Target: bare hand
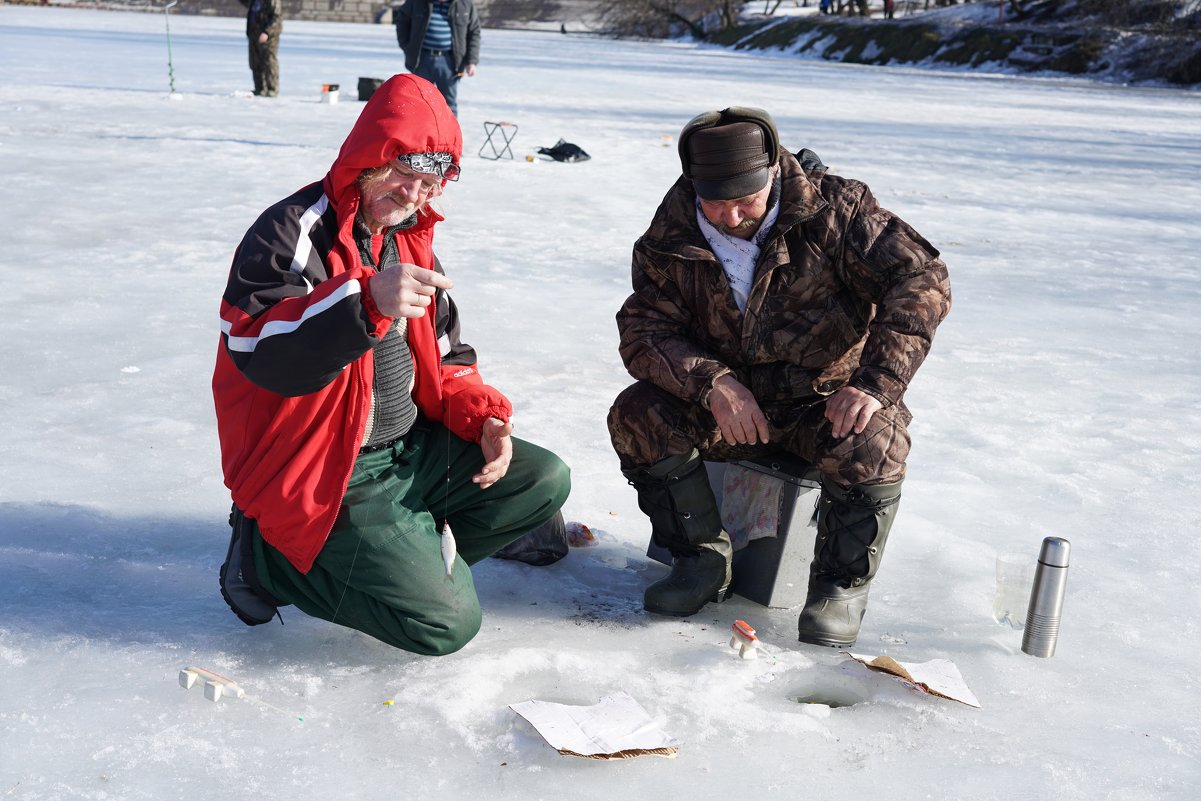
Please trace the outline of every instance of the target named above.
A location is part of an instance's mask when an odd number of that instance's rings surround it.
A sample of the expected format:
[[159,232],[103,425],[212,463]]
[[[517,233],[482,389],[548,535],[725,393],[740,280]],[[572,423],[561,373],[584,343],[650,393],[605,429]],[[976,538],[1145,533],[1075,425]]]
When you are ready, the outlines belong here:
[[384,270],[371,277],[369,281],[371,295],[379,311],[389,317],[418,318],[424,316],[426,308],[432,304],[437,288],[447,290],[453,287],[453,282],[443,274],[408,263],[404,263]]
[[474,77],[476,74],[476,64],[469,64],[465,66],[464,74],[468,77]]
[[266,44],[269,38],[268,34],[264,32],[259,34],[258,41],[261,44]]
[[491,418],[485,422],[480,441],[480,446],[486,462],[480,472],[473,477],[473,482],[479,484],[481,488],[486,488],[497,482],[506,474],[512,458],[512,445],[511,434],[513,427],[511,422],[503,422],[496,418]]
[[732,444],[766,444],[769,440],[768,423],[752,393],[731,375],[725,375],[715,381],[709,397],[709,406],[719,428],[722,440]]
[[834,437],[840,439],[851,433],[861,434],[874,414],[883,407],[882,403],[871,395],[850,386],[843,386],[826,401],[825,416],[832,424]]

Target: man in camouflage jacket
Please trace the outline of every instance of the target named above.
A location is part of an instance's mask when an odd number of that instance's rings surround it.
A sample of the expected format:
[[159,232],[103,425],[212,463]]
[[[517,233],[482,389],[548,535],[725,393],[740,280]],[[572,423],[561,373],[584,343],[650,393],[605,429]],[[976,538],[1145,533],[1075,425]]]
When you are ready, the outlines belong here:
[[650,516],[655,541],[673,552],[672,574],[646,589],[644,607],[660,614],[689,615],[729,591],[731,549],[702,461],[733,461],[785,450],[813,464],[822,474],[818,530],[807,601],[798,623],[801,641],[844,648],[855,641],[899,497],[910,442],[904,394],[951,303],[947,271],[936,249],[896,215],[880,207],[865,184],[830,174],[810,150],[795,156],[779,146],[774,122],[764,110],[737,107],[697,116],[678,138],[683,175],[666,195],[646,233],[633,246],[633,291],[617,315],[621,356],[636,382],[618,396],[609,414],[609,429],[625,475],[638,492],[640,508]]
[[248,39],[249,63],[255,84],[254,95],[268,97],[278,96],[279,79],[278,50],[283,21],[282,0],[238,0],[248,9],[247,14],[246,34]]

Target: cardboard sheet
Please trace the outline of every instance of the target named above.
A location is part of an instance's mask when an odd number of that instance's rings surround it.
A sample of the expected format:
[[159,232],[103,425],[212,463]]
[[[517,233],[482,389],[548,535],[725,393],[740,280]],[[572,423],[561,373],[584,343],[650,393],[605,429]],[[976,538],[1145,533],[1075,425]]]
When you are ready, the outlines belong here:
[[980,708],[980,704],[972,691],[968,688],[957,667],[950,660],[936,659],[923,663],[901,663],[887,656],[871,656],[849,653],[850,657],[873,670],[894,676],[918,691],[963,703],[976,708]]
[[661,730],[659,726],[628,693],[618,692],[606,696],[593,706],[576,706],[533,700],[511,705],[512,710],[531,723],[545,740],[562,754],[597,759],[623,759],[646,755],[675,757],[681,743]]

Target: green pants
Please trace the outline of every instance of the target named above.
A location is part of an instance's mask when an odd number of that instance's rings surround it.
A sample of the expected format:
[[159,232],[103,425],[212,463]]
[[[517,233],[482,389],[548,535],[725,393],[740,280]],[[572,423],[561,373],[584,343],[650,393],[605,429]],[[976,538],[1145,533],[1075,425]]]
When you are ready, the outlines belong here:
[[[555,516],[570,489],[569,470],[559,458],[544,448],[513,438],[513,458],[504,478],[484,490],[470,480],[484,464],[481,447],[460,439],[442,427],[421,421],[408,435],[387,449],[359,455],[333,530],[310,571],[302,575],[285,557],[256,536],[255,555],[260,581],[271,594],[310,615],[356,629],[398,648],[426,655],[448,654],[462,648],[479,630],[482,616],[469,567]],[[447,576],[435,519],[448,518],[459,550],[451,575]]]

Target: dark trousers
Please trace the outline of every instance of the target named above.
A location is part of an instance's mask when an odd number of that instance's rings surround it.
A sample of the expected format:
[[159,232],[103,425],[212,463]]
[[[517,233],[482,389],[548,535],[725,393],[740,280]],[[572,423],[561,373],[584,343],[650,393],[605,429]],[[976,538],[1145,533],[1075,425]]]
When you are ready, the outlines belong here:
[[445,51],[438,55],[426,49],[422,50],[415,74],[429,81],[435,85],[443,96],[453,114],[457,117],[457,90],[460,77],[455,73],[451,51]]
[[623,468],[648,467],[668,457],[685,454],[696,448],[704,459],[712,461],[734,461],[781,451],[792,453],[815,465],[823,474],[841,486],[888,483],[903,479],[910,442],[907,426],[912,417],[903,403],[876,412],[863,432],[835,440],[830,423],[825,418],[825,398],[817,397],[760,405],[769,422],[770,441],[765,445],[740,445],[723,442],[712,414],[697,404],[687,402],[650,383],[640,380],[621,393],[611,407],[608,423],[612,441]]
[[[451,653],[466,644],[479,630],[482,615],[469,567],[550,519],[563,504],[570,490],[569,470],[557,456],[531,443],[513,439],[513,459],[505,477],[485,490],[470,481],[484,464],[480,446],[460,439],[441,426],[420,422],[403,440],[384,450],[358,456],[337,520],[325,545],[308,574],[302,574],[259,536],[255,543],[256,566],[266,590],[312,616],[354,628],[402,650],[431,655]],[[436,519],[448,518],[459,550],[450,577],[446,573]]]

